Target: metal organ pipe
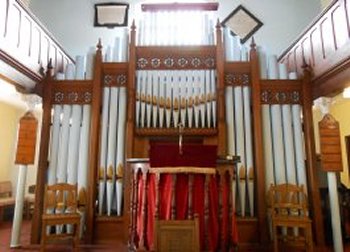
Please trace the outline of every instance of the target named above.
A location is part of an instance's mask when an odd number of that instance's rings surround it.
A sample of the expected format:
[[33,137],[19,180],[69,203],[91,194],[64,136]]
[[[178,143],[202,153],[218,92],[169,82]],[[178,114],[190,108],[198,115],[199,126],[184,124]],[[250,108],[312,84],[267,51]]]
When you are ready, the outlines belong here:
[[[98,207],[98,212],[100,216],[106,214],[109,216],[115,214],[122,215],[123,185],[123,179],[125,152],[124,148],[125,138],[126,114],[126,87],[112,86],[105,86],[103,89],[101,133],[100,143],[99,176]],[[127,48],[128,44],[128,36],[127,29],[123,29],[122,34],[115,39],[113,50],[113,62],[126,62],[128,58]],[[143,85],[137,86],[137,113],[141,118],[138,122],[141,126],[145,120],[142,120],[144,116],[145,110],[144,106],[145,100],[141,95],[142,91],[147,87],[147,77],[138,74],[138,78]]]
[[[249,205],[250,215],[254,216],[254,172],[252,135],[251,114],[251,104],[250,87],[239,85],[227,86],[225,91],[227,132],[228,143],[227,144],[228,154],[240,156],[241,160],[237,165],[236,176],[233,180],[232,184],[233,200],[233,204],[236,205],[236,185],[237,187],[239,201],[237,207],[241,216],[245,216],[246,212],[246,206]],[[224,36],[226,61],[248,61],[248,56],[247,49],[241,45],[240,40],[237,36],[232,36],[229,29],[225,27]],[[246,201],[248,197],[249,202]]]
[[109,216],[111,215],[113,199],[115,179],[115,165],[116,159],[115,155],[116,151],[117,126],[118,112],[118,91],[119,91],[117,87],[110,87],[110,103],[109,115],[108,138],[107,161],[107,215]]
[[[304,188],[308,188],[307,183],[306,175],[305,158],[303,136],[302,127],[302,123],[301,119],[302,109],[300,105],[298,104],[294,104],[291,109],[292,109],[293,134],[295,153],[296,172],[297,182],[300,185],[304,185]],[[293,72],[289,73],[289,79],[297,79],[297,75],[296,72]],[[308,190],[305,190],[306,195],[308,192]]]
[[254,174],[253,151],[252,134],[251,111],[251,101],[250,88],[246,86],[244,87],[243,88],[243,98],[244,104],[243,102],[244,110],[244,123],[245,133],[246,167],[246,179],[248,187],[249,204],[250,214],[252,216],[254,216]]
[[[69,135],[70,121],[72,105],[63,105],[63,113],[61,130],[60,135],[59,146],[58,150],[57,173],[57,182],[60,183],[66,183],[67,179],[67,169],[68,149]],[[74,65],[68,63],[65,75],[65,79],[69,80],[73,80],[75,75],[74,70]]]
[[120,216],[122,210],[123,182],[124,164],[125,150],[124,152],[125,135],[126,113],[127,95],[125,87],[121,87],[119,91],[119,102],[118,119],[117,138],[117,142],[116,175],[117,176],[116,181],[116,189],[117,211],[117,215]]
[[187,80],[186,84],[187,88],[187,95],[188,93],[187,100],[187,110],[188,120],[187,118],[189,128],[192,128],[193,124],[193,115],[194,111],[193,107],[194,103],[193,92],[193,71],[188,71],[187,74]]
[[[47,180],[48,185],[51,185],[56,183],[57,177],[57,171],[58,153],[60,134],[60,128],[61,120],[62,106],[60,105],[54,105],[53,108],[53,120],[51,130],[52,139],[50,145],[50,152],[48,174],[48,182]],[[59,80],[64,80],[65,76],[63,73],[57,73],[56,75],[56,79]]]
[[[284,137],[285,157],[286,169],[286,178],[287,182],[293,184],[297,184],[296,176],[296,172],[294,147],[292,123],[291,105],[289,104],[285,104],[281,106],[283,107],[282,108],[283,133]],[[285,64],[279,64],[280,79],[288,79],[288,75],[287,68]]]
[[[78,155],[76,155],[79,149],[81,118],[82,120],[82,105],[72,105],[71,123],[69,137],[68,151],[67,170],[67,182],[71,184],[77,184],[78,166]],[[80,80],[84,79],[84,74],[85,58],[82,56],[76,56],[76,66],[75,79]]]
[[100,156],[99,185],[99,200],[98,198],[99,206],[99,214],[102,215],[104,210],[105,198],[105,192],[107,175],[106,171],[107,167],[107,148],[108,136],[109,110],[110,90],[108,87],[104,87],[103,90],[103,99],[102,112],[101,135],[100,152]]
[[[277,104],[272,104],[270,110],[271,108],[272,133],[273,131],[272,137],[273,149],[274,165],[275,171],[274,169],[276,183],[279,184],[286,183],[286,179],[285,156],[283,138],[283,133],[282,118],[281,105]],[[277,56],[269,56],[269,60],[268,79],[279,79],[279,71],[277,61]]]

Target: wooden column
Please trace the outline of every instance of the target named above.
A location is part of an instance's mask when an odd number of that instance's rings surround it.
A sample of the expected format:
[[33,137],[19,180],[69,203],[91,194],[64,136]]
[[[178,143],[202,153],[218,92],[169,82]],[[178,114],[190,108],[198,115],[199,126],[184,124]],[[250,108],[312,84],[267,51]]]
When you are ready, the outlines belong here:
[[224,57],[222,37],[221,25],[218,19],[216,26],[216,53],[217,87],[217,100],[218,108],[217,106],[218,120],[218,156],[226,156],[226,131],[225,108],[225,96],[224,73]]
[[128,87],[127,91],[128,103],[127,111],[126,138],[127,142],[126,143],[126,158],[133,158],[134,142],[134,131],[135,105],[135,86],[136,54],[136,37],[135,30],[136,28],[134,20],[131,27],[130,39],[129,50],[129,58],[128,81]]
[[259,226],[260,240],[261,243],[268,243],[268,229],[266,205],[266,199],[265,194],[261,195],[261,192],[265,192],[265,173],[264,156],[262,146],[263,146],[262,125],[262,113],[261,102],[260,94],[261,96],[260,76],[259,61],[255,42],[253,38],[250,52],[251,74],[252,105],[253,113],[253,125],[254,147],[254,152],[255,172],[254,176],[256,179],[255,195],[260,195],[259,197],[255,197],[257,206],[257,214]]
[[102,94],[102,78],[101,74],[102,64],[102,46],[100,40],[97,47],[94,66],[93,85],[92,91],[91,116],[91,125],[89,147],[89,160],[87,193],[88,197],[87,196],[86,225],[86,243],[92,243],[93,239],[95,205],[97,190],[98,168],[99,137],[100,125],[100,118]]
[[308,190],[311,208],[312,217],[313,231],[316,242],[318,246],[324,246],[325,242],[323,220],[320,199],[319,187],[317,178],[316,161],[315,141],[313,123],[312,107],[313,103],[312,97],[311,74],[308,67],[305,63],[303,67],[304,69],[303,88],[303,117],[304,129],[305,145],[307,177],[308,177]]
[[41,219],[43,208],[44,191],[46,182],[48,163],[48,156],[50,137],[51,114],[52,104],[51,100],[52,94],[52,66],[50,61],[46,75],[46,77],[43,82],[39,83],[35,88],[35,92],[42,97],[43,101],[43,112],[42,119],[41,138],[40,145],[38,166],[35,197],[34,210],[32,222],[31,233],[31,244],[37,244],[40,242],[41,234]]

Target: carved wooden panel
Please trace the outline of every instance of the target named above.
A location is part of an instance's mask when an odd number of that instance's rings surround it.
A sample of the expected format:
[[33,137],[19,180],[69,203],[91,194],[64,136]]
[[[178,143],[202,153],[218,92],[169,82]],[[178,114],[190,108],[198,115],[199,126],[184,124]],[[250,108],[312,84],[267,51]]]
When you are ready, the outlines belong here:
[[320,144],[321,152],[321,159],[322,169],[327,172],[343,172],[342,161],[340,140],[340,136],[339,123],[328,113],[319,123]]
[[250,84],[250,75],[247,73],[237,74],[239,73],[225,73],[225,86],[249,86]]
[[197,217],[193,220],[170,220],[165,221],[161,220],[156,221],[156,251],[163,252],[171,251],[174,252],[182,252],[186,251],[199,252],[199,223]]
[[214,46],[191,46],[187,47],[171,46],[152,46],[148,47],[137,47],[136,52],[137,62],[136,60],[137,69],[147,70],[152,69],[162,70],[169,69],[167,70],[184,69],[215,69],[216,65],[215,58],[216,52]]
[[56,81],[52,83],[53,89],[52,96],[51,98],[52,104],[90,104],[92,101],[92,81],[80,81],[74,80],[76,81]]
[[302,85],[301,81],[297,80],[261,80],[261,92],[260,99],[262,104],[302,104]]

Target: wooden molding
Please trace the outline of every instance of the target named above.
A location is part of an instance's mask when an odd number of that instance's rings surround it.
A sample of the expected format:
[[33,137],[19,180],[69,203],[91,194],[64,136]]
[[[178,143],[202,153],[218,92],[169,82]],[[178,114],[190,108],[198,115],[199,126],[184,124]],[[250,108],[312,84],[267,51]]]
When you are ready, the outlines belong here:
[[176,3],[169,3],[149,4],[142,4],[141,7],[142,11],[152,11],[150,12],[162,11],[189,10],[213,11],[217,10],[219,5],[217,2],[199,3],[180,3],[174,2]]
[[147,46],[140,46],[136,47],[137,69],[144,70],[175,70],[198,69],[215,69],[216,65],[216,60],[215,53],[216,47],[214,46]]
[[4,62],[12,67],[21,73],[25,75],[31,79],[36,82],[39,82],[43,77],[43,75],[36,73],[17,60],[1,49],[0,50],[0,60],[4,61]]

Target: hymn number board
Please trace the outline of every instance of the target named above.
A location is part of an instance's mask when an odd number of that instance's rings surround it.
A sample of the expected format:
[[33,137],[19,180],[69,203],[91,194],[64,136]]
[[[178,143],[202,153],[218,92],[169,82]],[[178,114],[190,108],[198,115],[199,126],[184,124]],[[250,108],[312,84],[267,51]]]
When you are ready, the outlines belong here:
[[20,120],[20,124],[19,128],[18,137],[17,150],[15,164],[34,164],[35,156],[35,151],[37,131],[37,127],[38,123],[37,120],[31,112],[27,112]]
[[343,172],[342,163],[340,137],[339,123],[328,113],[319,123],[320,144],[321,152],[321,157],[322,169],[327,172]]

